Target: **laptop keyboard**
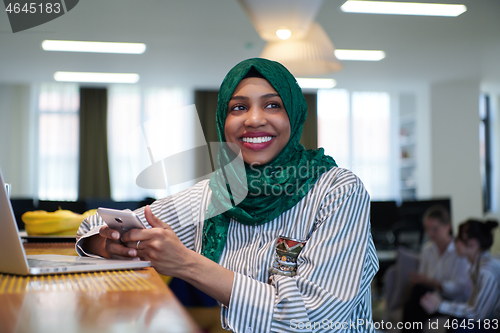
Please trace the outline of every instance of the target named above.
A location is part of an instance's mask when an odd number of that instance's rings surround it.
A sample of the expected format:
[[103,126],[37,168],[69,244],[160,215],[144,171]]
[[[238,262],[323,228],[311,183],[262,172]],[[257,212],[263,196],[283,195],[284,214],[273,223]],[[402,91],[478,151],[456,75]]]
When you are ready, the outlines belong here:
[[58,261],[44,260],[28,258],[28,263],[29,267],[54,267],[69,266],[90,265],[92,264],[90,263],[79,262],[73,261]]

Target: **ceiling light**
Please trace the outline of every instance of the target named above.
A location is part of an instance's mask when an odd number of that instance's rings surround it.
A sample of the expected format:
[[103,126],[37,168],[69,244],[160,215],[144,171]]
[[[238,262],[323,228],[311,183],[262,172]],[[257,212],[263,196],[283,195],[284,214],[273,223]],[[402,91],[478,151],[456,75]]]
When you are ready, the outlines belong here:
[[248,15],[260,37],[267,41],[278,41],[282,40],[276,35],[276,31],[285,27],[291,32],[291,39],[301,39],[306,35],[310,27],[321,7],[324,0],[275,0],[271,1],[261,0],[238,0]]
[[358,13],[384,14],[407,15],[439,16],[449,16],[454,17],[458,16],[467,10],[466,6],[461,4],[448,4],[426,3],[399,2],[381,1],[372,1],[348,0],[341,6],[341,10],[345,12]]
[[328,78],[296,78],[297,82],[301,88],[306,89],[328,89],[332,88],[336,86],[336,82],[334,79]]
[[129,43],[107,42],[72,41],[56,40],[44,40],[42,43],[43,50],[48,51],[56,51],[79,52],[106,53],[135,54],[141,54],[145,52],[147,46],[143,43]]
[[260,57],[280,62],[295,76],[314,76],[339,71],[342,67],[335,57],[333,44],[326,33],[319,24],[313,22],[305,38],[301,39],[295,39],[271,41],[267,43],[262,52]]
[[139,80],[139,75],[134,73],[104,73],[82,72],[65,72],[59,71],[54,74],[54,78],[56,81],[69,82],[84,82],[107,83],[137,83]]
[[287,29],[278,29],[276,32],[277,37],[281,39],[281,40],[285,40],[291,37],[291,31]]
[[354,50],[340,49],[336,49],[334,52],[337,59],[341,60],[364,61],[377,61],[382,60],[385,56],[385,52],[380,50]]

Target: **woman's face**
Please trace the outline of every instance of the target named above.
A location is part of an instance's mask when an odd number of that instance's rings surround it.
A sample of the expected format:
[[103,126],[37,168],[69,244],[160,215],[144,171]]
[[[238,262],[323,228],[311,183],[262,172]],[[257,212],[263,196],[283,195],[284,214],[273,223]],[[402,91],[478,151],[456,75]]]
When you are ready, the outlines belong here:
[[450,235],[450,231],[451,225],[445,225],[441,224],[439,220],[432,217],[428,217],[424,222],[424,227],[425,231],[429,238],[436,243],[440,243],[449,240]]
[[271,161],[278,155],[288,142],[291,132],[291,128],[288,116],[281,99],[276,91],[267,80],[262,78],[250,77],[242,80],[235,89],[228,104],[228,110],[224,129],[226,141],[237,144],[241,150],[244,161],[249,164],[262,165]]
[[455,239],[455,243],[456,251],[459,256],[472,257],[478,252],[480,251],[480,247],[478,242],[477,239],[472,238],[468,239],[466,235],[461,235],[463,236],[458,235]]

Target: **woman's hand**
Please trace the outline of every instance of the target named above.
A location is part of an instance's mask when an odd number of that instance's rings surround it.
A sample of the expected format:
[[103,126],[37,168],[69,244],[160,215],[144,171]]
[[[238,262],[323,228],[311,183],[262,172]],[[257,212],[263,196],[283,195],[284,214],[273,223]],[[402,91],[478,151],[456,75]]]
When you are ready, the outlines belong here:
[[[194,254],[194,252],[186,248],[169,225],[163,222],[153,214],[150,207],[146,206],[144,211],[145,217],[148,222],[152,227],[151,229],[133,229],[128,231],[122,235],[122,241],[130,251],[136,251],[136,255],[142,260],[151,261],[152,266],[161,274],[178,277],[183,270],[183,266],[187,263],[190,255]],[[110,248],[117,252],[121,250],[119,247],[110,245]]]
[[129,248],[122,244],[120,240],[120,235],[117,231],[112,229],[105,225],[99,230],[99,234],[94,235],[86,239],[82,245],[85,252],[94,254],[111,259],[130,259],[137,256],[137,250]]
[[437,312],[439,306],[442,300],[440,296],[437,292],[428,292],[421,298],[420,303],[420,304],[424,310],[430,314]]
[[214,298],[227,306],[229,306],[234,278],[234,273],[196,252],[191,250],[184,246],[170,226],[153,215],[149,206],[146,206],[144,213],[147,221],[153,227],[150,229],[136,229],[130,230],[122,235],[122,242],[129,248],[136,249],[138,257],[142,260],[146,260],[151,261],[152,266],[161,274],[180,278]]
[[99,236],[103,239],[103,243],[101,246],[103,247],[104,253],[101,255],[107,258],[114,259],[129,259],[137,257],[137,250],[133,248],[127,247],[123,244],[123,240],[120,240],[120,235],[118,231],[112,229],[105,225],[99,231]]

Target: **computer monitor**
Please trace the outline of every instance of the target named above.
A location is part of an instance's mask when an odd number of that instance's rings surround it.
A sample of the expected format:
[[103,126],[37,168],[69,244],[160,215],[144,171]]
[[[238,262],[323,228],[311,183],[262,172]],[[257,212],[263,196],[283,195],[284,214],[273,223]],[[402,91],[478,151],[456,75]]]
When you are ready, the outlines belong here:
[[450,198],[437,198],[437,199],[406,201],[402,202],[399,209],[401,218],[401,222],[406,223],[422,225],[422,220],[424,215],[428,208],[435,205],[440,205],[447,209],[450,214],[451,219],[451,202]]
[[370,219],[372,230],[382,231],[391,230],[395,224],[399,219],[399,213],[396,201],[371,201],[370,206]]
[[395,237],[393,233],[393,228],[397,223],[399,219],[399,213],[396,201],[372,201],[370,204],[370,217],[372,237],[377,250],[390,250],[395,249]]
[[436,205],[444,206],[449,212],[451,209],[451,200],[448,198],[435,198],[437,199],[407,201],[403,201],[398,207],[397,201],[372,201],[370,209],[371,231],[377,249],[394,249],[401,245],[414,250],[419,251],[424,240],[423,216],[429,207]]
[[425,238],[425,234],[423,224],[423,218],[426,211],[432,206],[439,205],[447,209],[451,216],[451,200],[448,198],[437,198],[437,199],[406,201],[402,202],[399,208],[400,220],[394,230],[397,246],[402,245],[414,250],[419,251]]

